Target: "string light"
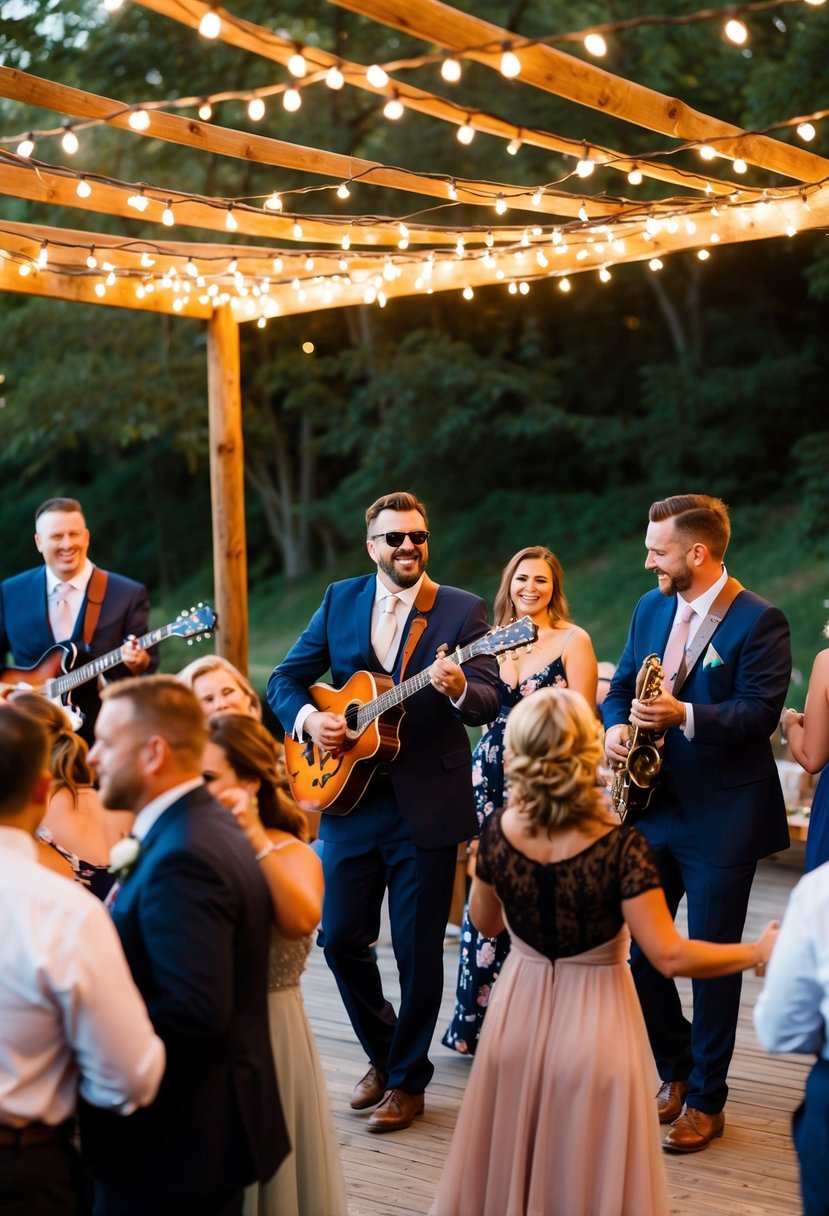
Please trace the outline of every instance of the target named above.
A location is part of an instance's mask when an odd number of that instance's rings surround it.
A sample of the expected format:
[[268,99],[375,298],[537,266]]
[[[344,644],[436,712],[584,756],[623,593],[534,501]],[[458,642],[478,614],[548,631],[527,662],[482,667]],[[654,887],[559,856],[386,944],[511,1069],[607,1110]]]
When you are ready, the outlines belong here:
[[131,111],[128,117],[128,123],[131,128],[136,131],[144,131],[148,129],[150,125],[150,117],[148,112],[144,109],[139,107]]
[[473,140],[476,132],[470,123],[469,116],[466,120],[457,130],[457,139],[461,144],[466,146],[470,145]]
[[742,158],[734,159],[733,166],[734,171],[739,174],[745,174],[747,171],[747,164]]
[[508,79],[514,79],[521,73],[521,64],[519,59],[512,49],[509,43],[504,43],[500,60],[500,71],[503,76]]
[[266,108],[264,100],[260,97],[255,97],[250,100],[248,107],[248,116],[253,121],[259,121],[264,117]]
[[505,214],[508,208],[502,194],[498,194],[495,204],[495,210],[497,214],[501,215]]
[[343,88],[345,81],[344,75],[338,65],[334,64],[329,69],[325,78],[325,82],[328,88],[337,91]]
[[276,212],[281,212],[283,206],[281,198],[278,192],[274,191],[265,201],[263,205],[266,209]]
[[559,290],[565,293],[569,293],[571,289],[571,283],[567,277],[561,277],[558,282]]
[[612,276],[609,270],[605,267],[601,267],[599,271],[599,277],[602,283],[607,283],[611,281]]
[[35,149],[35,141],[31,132],[18,144],[16,151],[19,156],[26,159],[31,157]]
[[48,264],[48,243],[44,240],[41,246],[38,255],[37,262],[39,269],[45,269]]
[[586,178],[592,175],[594,171],[595,165],[586,149],[583,157],[577,162],[576,171],[577,175],[581,178]]
[[383,113],[386,118],[392,121],[396,121],[403,117],[404,111],[404,107],[399,97],[397,90],[394,89],[390,98],[386,102],[383,109]]
[[706,249],[701,249],[697,252],[697,256],[700,261],[707,261],[710,257],[710,252]]
[[292,228],[292,235],[295,240],[299,240],[303,238],[303,230],[301,225],[299,221],[295,221]]
[[805,142],[810,142],[815,138],[816,132],[814,125],[810,122],[802,122],[796,128],[796,134]]
[[536,207],[540,206],[543,198],[543,191],[539,186],[534,192],[531,198],[532,205]]
[[462,294],[464,299],[469,300],[473,299],[474,295],[474,292],[471,286],[467,285],[463,290]]
[[302,101],[300,92],[293,84],[285,90],[283,97],[283,106],[285,110],[292,113],[298,111],[302,105]]
[[78,151],[79,147],[79,141],[71,125],[66,125],[61,141],[62,148],[67,154],[72,155]]
[[383,68],[377,64],[373,64],[367,69],[366,78],[369,84],[378,89],[382,89],[386,87],[389,81],[389,77]]
[[307,73],[307,63],[300,47],[297,45],[294,52],[288,60],[287,68],[291,76],[295,78],[303,78]]
[[578,218],[585,224],[588,220],[588,215],[585,204],[583,202],[579,209],[578,214]]
[[607,52],[607,44],[603,36],[598,33],[587,33],[584,38],[584,46],[586,51],[594,57],[603,57]]
[[199,105],[198,112],[199,118],[204,121],[208,121],[212,118],[213,112],[213,107],[209,101],[205,100]]
[[86,264],[89,269],[94,269],[99,265],[94,251],[95,249],[94,245],[90,247],[90,252],[86,259]]
[[519,292],[523,295],[529,294],[530,288],[529,284],[525,281],[519,282]]
[[127,202],[128,205],[141,213],[145,211],[148,205],[148,200],[145,195],[142,187],[138,193],[128,197]]
[[162,223],[166,226],[170,227],[174,225],[175,219],[172,209],[172,205],[171,200],[167,200],[165,208],[162,214]]
[[657,272],[662,270],[664,265],[661,259],[657,257],[653,257],[648,263],[649,267],[652,272]]
[[485,244],[488,248],[492,248],[494,244],[494,237],[492,231],[488,230],[485,236],[484,240]]
[[336,193],[338,198],[344,200],[350,197],[350,191],[346,183],[342,182],[338,187]]
[[736,18],[731,18],[725,23],[724,30],[725,37],[735,45],[742,46],[748,41],[748,30],[744,22]]
[[521,138],[516,136],[508,143],[506,150],[508,154],[515,156],[521,148],[522,144]]
[[643,175],[641,171],[638,167],[635,166],[627,175],[627,180],[630,185],[637,186],[643,183]]
[[204,14],[201,19],[198,28],[201,35],[206,38],[212,40],[218,38],[221,32],[221,19],[215,8],[211,6]]
[[453,178],[448,184],[447,189],[448,196],[451,201],[457,201],[458,196],[457,189]]
[[440,71],[441,77],[448,83],[454,84],[460,82],[462,71],[460,61],[450,56],[443,60]]
[[715,150],[709,145],[701,145],[698,150],[701,160],[710,161],[714,159],[716,155]]
[[106,290],[105,284],[103,282],[99,282],[95,284],[94,289],[95,293],[99,298],[103,298],[105,296]]
[[225,226],[228,231],[234,232],[238,230],[238,222],[233,213],[233,204],[228,204],[226,217],[225,218]]
[[92,194],[92,189],[85,177],[82,175],[78,182],[76,190],[77,195],[81,198],[87,198]]

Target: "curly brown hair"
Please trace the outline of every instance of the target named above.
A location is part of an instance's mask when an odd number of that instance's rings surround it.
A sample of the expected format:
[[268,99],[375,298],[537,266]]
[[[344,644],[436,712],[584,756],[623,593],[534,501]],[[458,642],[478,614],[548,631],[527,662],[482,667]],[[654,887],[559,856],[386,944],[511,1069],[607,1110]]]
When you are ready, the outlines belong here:
[[262,823],[267,828],[286,831],[304,841],[308,840],[308,829],[306,817],[285,788],[277,767],[281,746],[261,723],[245,714],[222,714],[211,717],[208,722],[209,741],[222,749],[230,766],[239,778],[259,782],[257,800]]

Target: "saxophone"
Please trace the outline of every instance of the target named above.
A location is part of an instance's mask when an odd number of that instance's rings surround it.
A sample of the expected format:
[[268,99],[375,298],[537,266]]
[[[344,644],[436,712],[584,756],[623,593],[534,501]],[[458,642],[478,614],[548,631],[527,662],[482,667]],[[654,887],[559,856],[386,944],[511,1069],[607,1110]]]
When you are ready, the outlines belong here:
[[[630,745],[626,760],[619,765],[614,774],[611,792],[613,806],[623,823],[630,811],[642,811],[648,806],[653,791],[652,785],[662,766],[662,755],[656,745],[653,733],[634,726],[630,740]],[[637,676],[636,687],[636,700],[649,701],[658,696],[661,690],[664,673],[658,656],[652,653],[644,661]]]

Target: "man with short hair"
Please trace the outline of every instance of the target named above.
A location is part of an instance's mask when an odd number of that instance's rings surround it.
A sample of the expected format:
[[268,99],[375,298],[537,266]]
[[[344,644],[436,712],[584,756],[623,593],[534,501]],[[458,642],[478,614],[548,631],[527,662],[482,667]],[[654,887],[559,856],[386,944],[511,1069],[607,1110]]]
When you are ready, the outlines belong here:
[[[134,641],[149,630],[149,600],[145,586],[119,574],[98,570],[88,558],[90,536],[79,501],[71,498],[50,498],[40,505],[35,515],[35,544],[45,563],[0,582],[0,665],[10,650],[16,667],[32,668],[55,643],[72,643],[78,649],[77,667],[123,646],[123,662],[110,669],[109,679],[116,679],[155,670],[158,663],[157,650],[142,650]],[[71,692],[72,703],[84,719],[78,731],[91,743],[100,702],[98,680],[94,678]],[[95,623],[91,637],[87,640],[89,622]]]
[[[346,817],[323,812],[319,829],[326,886],[322,925],[325,954],[370,1067],[353,1092],[351,1106],[358,1110],[377,1107],[367,1122],[371,1132],[388,1132],[408,1127],[424,1108],[423,1095],[434,1071],[427,1054],[442,999],[444,935],[451,902],[458,843],[478,833],[471,779],[471,757],[466,725],[479,726],[497,717],[500,702],[496,662],[484,653],[461,666],[445,655],[482,637],[488,630],[486,604],[462,589],[433,584],[426,575],[429,531],[424,507],[411,493],[397,492],[379,499],[366,510],[367,550],[377,572],[330,585],[314,618],[268,681],[268,702],[285,728],[297,741],[307,735],[323,753],[338,755],[345,740],[346,720],[342,714],[318,709],[310,699],[309,687],[329,669],[338,687],[363,669],[389,673],[398,685],[406,656],[405,678],[428,672],[428,681],[405,702],[398,754],[374,772],[359,803]],[[393,946],[402,985],[399,1013],[386,999],[372,946],[379,934],[381,903],[388,888]],[[418,637],[416,624],[426,625]]]
[[117,682],[104,691],[90,760],[97,770],[104,806],[137,811],[130,851],[121,850],[121,881],[110,906],[134,978],[167,1050],[168,1069],[155,1103],[135,1118],[119,1122],[84,1104],[81,1109],[82,1144],[96,1181],[95,1216],[240,1216],[244,1185],[269,1179],[289,1149],[277,1092],[267,1017],[267,985],[271,903],[266,882],[235,819],[205,790],[201,768],[207,725],[196,694],[172,677],[154,675],[141,680]]
[[[673,496],[650,507],[645,568],[656,573],[658,586],[641,599],[634,612],[627,643],[603,706],[607,757],[615,766],[627,764],[631,725],[661,749],[662,764],[649,804],[628,816],[651,844],[672,914],[686,895],[689,937],[713,941],[735,941],[741,938],[757,859],[789,847],[785,807],[771,745],[790,682],[791,658],[788,625],[783,613],[730,578],[722,562],[731,533],[727,509],[720,499],[697,494]],[[662,1083],[656,1100],[661,1123],[669,1125],[663,1144],[671,1152],[694,1152],[704,1149],[723,1132],[728,1070],[734,1047],[742,977],[693,981],[693,1022],[684,1017],[675,982],[658,974],[635,944],[630,961]],[[637,696],[637,674],[650,654],[662,656],[662,689],[651,699]]]
[[77,1096],[109,1113],[114,1120],[152,1102],[164,1070],[165,1053],[130,974],[118,938],[103,905],[84,888],[38,864],[34,833],[46,810],[49,782],[47,737],[39,723],[15,706],[0,705],[0,1042],[0,1211],[15,1216],[74,1216],[86,1210],[83,1171],[72,1141]]

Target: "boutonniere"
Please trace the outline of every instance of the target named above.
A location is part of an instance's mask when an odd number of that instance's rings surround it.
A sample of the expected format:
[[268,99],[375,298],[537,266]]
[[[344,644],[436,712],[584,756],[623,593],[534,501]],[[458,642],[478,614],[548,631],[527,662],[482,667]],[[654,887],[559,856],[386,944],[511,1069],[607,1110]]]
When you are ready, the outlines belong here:
[[703,660],[703,668],[706,669],[723,665],[723,660],[714,647],[713,644],[709,644]]
[[130,834],[124,837],[110,849],[108,872],[116,875],[120,882],[127,877],[138,860],[142,849],[142,842],[135,836]]

